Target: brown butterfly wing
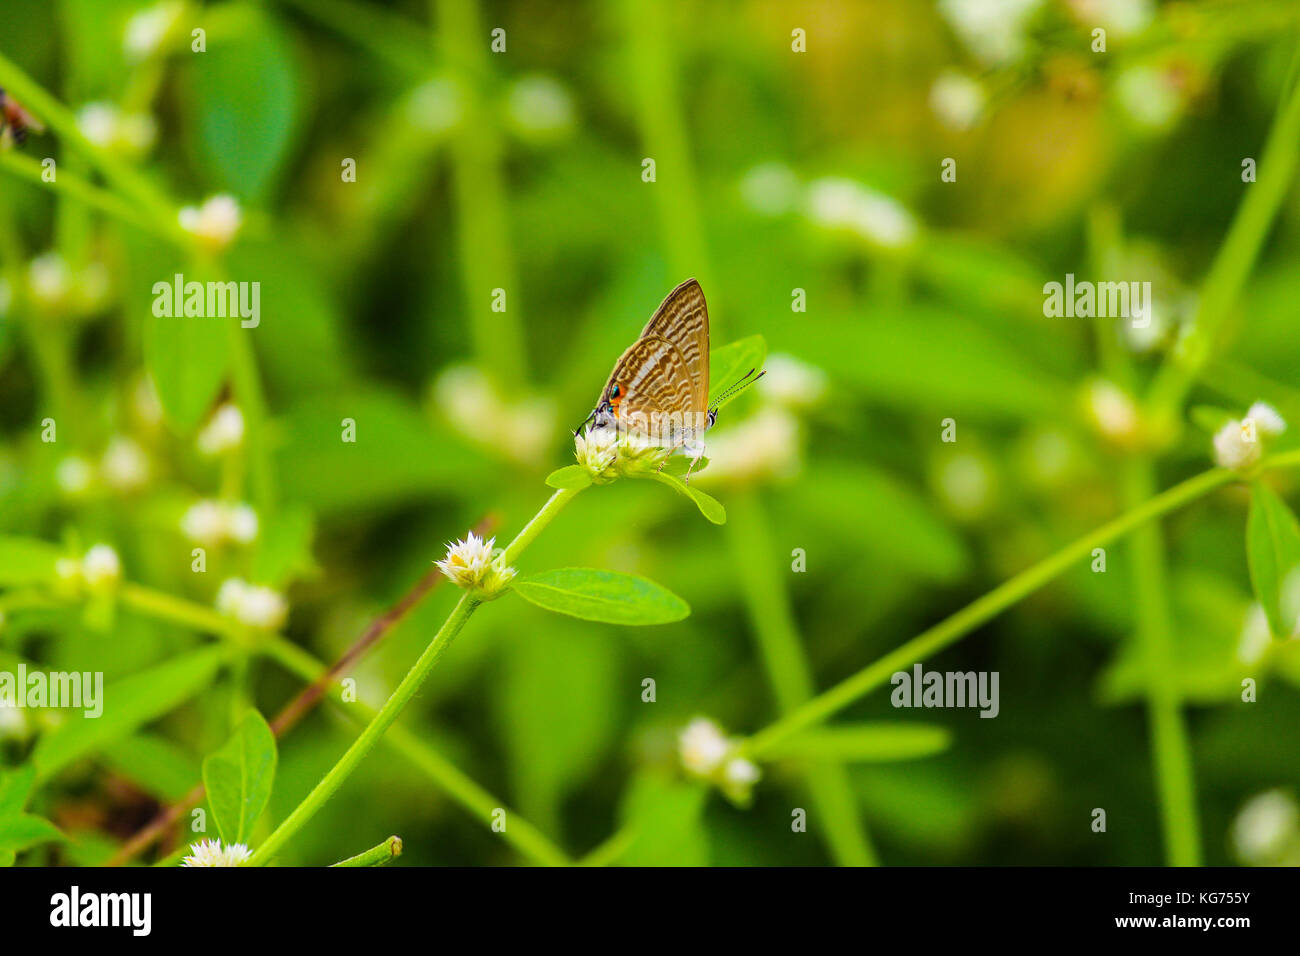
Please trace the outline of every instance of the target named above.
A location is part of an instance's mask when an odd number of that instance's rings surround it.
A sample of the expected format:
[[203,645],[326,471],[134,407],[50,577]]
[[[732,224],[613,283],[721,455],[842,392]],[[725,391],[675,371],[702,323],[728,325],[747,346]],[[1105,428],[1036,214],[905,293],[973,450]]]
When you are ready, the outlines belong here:
[[709,388],[709,326],[706,301],[698,282],[692,278],[680,284],[663,301],[641,333],[642,338],[659,337],[673,344],[681,354],[690,383],[689,404],[675,406],[676,410],[702,413],[706,410]]
[[[659,422],[672,423],[672,433],[662,436],[671,439],[680,427],[692,425],[693,382],[686,359],[675,344],[659,336],[644,336],[627,349],[617,364],[606,391],[606,398],[615,406],[619,420],[634,430],[659,433]],[[618,388],[618,396],[612,395],[615,384]]]

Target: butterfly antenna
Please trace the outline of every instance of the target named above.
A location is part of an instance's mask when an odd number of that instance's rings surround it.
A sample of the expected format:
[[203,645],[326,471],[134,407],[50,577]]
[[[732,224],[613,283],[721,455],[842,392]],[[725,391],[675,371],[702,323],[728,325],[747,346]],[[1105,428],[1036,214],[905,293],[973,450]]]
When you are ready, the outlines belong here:
[[573,433],[575,438],[579,435],[585,425],[593,419],[596,413],[594,408],[591,413],[583,420]]
[[756,369],[752,368],[735,383],[724,390],[712,404],[711,408],[715,410],[731,398],[745,389],[754,384],[766,374],[766,369],[755,375]]

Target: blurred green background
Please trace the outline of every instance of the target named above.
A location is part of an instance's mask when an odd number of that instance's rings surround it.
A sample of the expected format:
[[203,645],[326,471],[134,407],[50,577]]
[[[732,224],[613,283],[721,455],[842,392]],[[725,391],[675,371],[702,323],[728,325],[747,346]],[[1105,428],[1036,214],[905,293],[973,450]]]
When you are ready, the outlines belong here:
[[[232,575],[282,590],[290,605],[284,635],[329,663],[443,556],[445,543],[487,517],[504,544],[546,499],[545,475],[572,460],[571,430],[588,413],[613,363],[670,288],[695,275],[708,296],[714,347],[759,332],[769,342],[769,377],[722,414],[698,485],[729,508],[722,528],[655,483],[621,481],[582,494],[522,558],[520,571],[582,565],[644,574],[685,598],[693,614],[676,625],[624,629],[549,615],[511,595],[481,609],[400,722],[576,858],[632,822],[641,834],[605,854],[618,863],[820,864],[873,857],[887,864],[1152,864],[1164,860],[1134,617],[1144,601],[1125,544],[1112,546],[1104,575],[1083,564],[929,662],[929,669],[999,671],[1002,712],[990,721],[969,710],[897,711],[881,688],[835,718],[943,726],[948,745],[917,759],[848,764],[846,803],[799,762],[770,761],[747,809],[684,782],[675,757],[677,732],[699,714],[740,735],[772,722],[806,670],[825,689],[1127,506],[1118,475],[1128,455],[1151,455],[1161,488],[1211,465],[1210,438],[1189,422],[1153,452],[1097,410],[1098,369],[1111,362],[1144,383],[1195,314],[1198,291],[1246,192],[1241,159],[1259,156],[1286,86],[1300,19],[1295,3],[972,0],[790,3],[291,2],[144,5],[116,0],[6,0],[0,43],[10,95],[19,70],[66,107],[91,149],[72,143],[29,97],[23,103],[50,127],[0,164],[0,530],[80,554],[97,541],[116,548],[127,580],[207,606]],[[1246,493],[1228,488],[1164,523],[1175,655],[1169,680],[1183,698],[1205,863],[1296,859],[1300,657],[1289,644],[1260,649],[1243,544]],[[90,747],[40,782],[29,805],[70,837],[19,856],[29,863],[97,863],[200,779],[200,766],[249,705],[270,716],[303,686],[274,660],[231,658],[155,720]],[[285,851],[285,862],[327,864],[400,833],[408,864],[517,864],[529,858],[400,757],[381,747]],[[1287,188],[1269,238],[1189,401],[1236,410],[1259,398],[1300,422],[1295,304],[1300,295],[1300,193]],[[0,596],[0,651],[54,669],[103,670],[110,684],[214,641],[108,600],[42,602],[16,584]],[[323,704],[280,742],[280,768],[263,833],[296,805],[358,732],[344,709]],[[261,326],[227,335],[229,323],[154,319],[152,285],[175,274],[261,282]],[[1079,278],[1153,281],[1153,329],[1043,316],[1043,282]],[[456,600],[450,584],[437,588],[351,675],[374,707],[394,688]],[[194,575],[181,517],[201,498],[247,502],[259,516],[257,540],[211,548],[207,573]],[[243,223],[229,248],[213,253],[175,236],[174,210],[220,193],[238,198]],[[3,762],[19,767],[61,715],[31,710],[0,722]],[[205,456],[195,443],[222,402],[242,409],[247,438],[234,452]],[[62,189],[29,180],[41,158],[56,158]],[[1242,676],[1260,680],[1258,702],[1240,702]],[[790,831],[795,807],[810,809],[808,833]],[[342,419],[356,420],[357,443],[339,441]],[[1107,809],[1107,833],[1090,830],[1095,807]],[[1096,26],[1107,29],[1107,52],[1091,51]]]

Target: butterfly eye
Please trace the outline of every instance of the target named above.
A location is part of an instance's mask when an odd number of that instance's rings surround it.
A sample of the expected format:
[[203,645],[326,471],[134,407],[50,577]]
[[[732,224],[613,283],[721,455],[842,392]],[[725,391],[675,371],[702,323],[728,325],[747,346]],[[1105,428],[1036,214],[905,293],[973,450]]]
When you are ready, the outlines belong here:
[[611,392],[611,398],[618,398],[620,394],[620,386],[615,385]]

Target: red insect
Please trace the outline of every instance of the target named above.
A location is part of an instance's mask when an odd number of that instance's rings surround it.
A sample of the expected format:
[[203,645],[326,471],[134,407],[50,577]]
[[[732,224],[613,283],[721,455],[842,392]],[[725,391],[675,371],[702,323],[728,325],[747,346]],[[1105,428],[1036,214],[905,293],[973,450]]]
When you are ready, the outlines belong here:
[[29,130],[38,133],[44,132],[44,126],[38,121],[0,87],[0,138],[3,134],[7,126],[14,142],[21,146],[26,140]]

